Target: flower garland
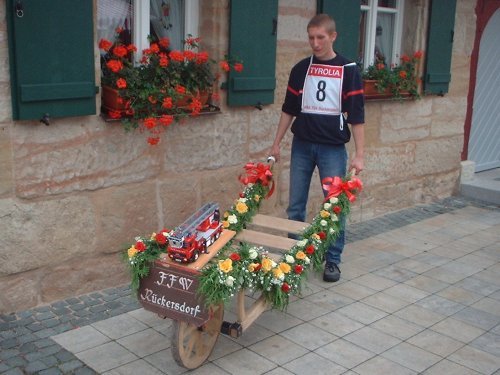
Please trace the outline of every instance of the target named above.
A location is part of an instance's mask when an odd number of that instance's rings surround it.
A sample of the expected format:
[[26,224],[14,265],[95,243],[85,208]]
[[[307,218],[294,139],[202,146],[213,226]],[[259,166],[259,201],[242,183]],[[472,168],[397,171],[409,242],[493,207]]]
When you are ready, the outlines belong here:
[[[304,229],[295,245],[278,260],[273,259],[264,248],[242,243],[235,248],[232,240],[227,243],[223,247],[202,270],[199,279],[198,294],[203,295],[207,305],[226,303],[242,288],[261,292],[272,307],[283,310],[287,307],[290,295],[300,294],[303,280],[310,268],[316,271],[321,269],[328,246],[337,238],[341,229],[341,218],[349,213],[351,204],[362,189],[362,182],[356,177],[347,176],[344,180],[339,177],[325,178],[322,182],[327,195],[320,211],[313,219],[311,224]],[[270,196],[275,189],[270,166],[262,163],[248,163],[245,167],[246,175],[238,177],[245,186],[239,197],[224,214],[222,223],[224,228],[238,232],[244,229],[258,211],[263,199]],[[127,251],[124,256],[132,275],[131,288],[134,293],[138,290],[140,279],[148,275],[150,264],[167,251],[169,231],[164,229],[148,237],[135,237],[136,242]]]
[[[362,190],[362,183],[358,178],[349,176],[344,179],[338,177],[324,178],[323,187],[328,193],[320,211],[313,219],[311,224],[303,230],[299,241],[277,261],[273,260],[263,248],[242,243],[236,250],[228,243],[202,272],[198,292],[203,295],[207,304],[227,303],[239,290],[244,288],[262,292],[268,302],[275,308],[283,310],[287,307],[290,295],[300,294],[303,280],[311,266],[316,271],[321,270],[327,248],[339,235],[341,228],[341,218],[349,213],[351,203],[355,201],[357,193]],[[273,174],[267,169],[267,178],[262,181],[260,178],[239,178],[243,182],[247,182],[246,186],[239,198],[225,215],[224,227],[240,232],[250,222],[257,207],[253,202],[259,202],[265,191],[270,192],[272,188],[269,182]],[[247,175],[254,176],[258,167],[254,165],[247,169]],[[262,172],[258,176],[266,176]]]

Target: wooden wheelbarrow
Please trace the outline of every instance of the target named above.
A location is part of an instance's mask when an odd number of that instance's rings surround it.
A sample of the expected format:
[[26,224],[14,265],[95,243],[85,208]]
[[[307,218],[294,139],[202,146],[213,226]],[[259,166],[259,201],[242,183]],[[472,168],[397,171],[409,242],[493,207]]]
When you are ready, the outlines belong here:
[[[262,295],[249,306],[245,305],[245,290],[240,290],[236,296],[237,300],[237,320],[233,322],[224,321],[224,304],[206,307],[202,296],[197,294],[198,280],[202,269],[217,253],[224,245],[234,237],[238,241],[264,247],[270,251],[268,255],[277,262],[280,257],[279,251],[287,251],[294,245],[296,241],[287,237],[288,233],[299,234],[307,224],[275,217],[257,214],[253,219],[249,229],[244,229],[235,237],[235,232],[227,230],[223,231],[221,236],[208,249],[208,253],[200,256],[195,262],[180,264],[171,260],[166,256],[154,262],[151,268],[149,275],[141,280],[138,292],[138,298],[144,309],[157,313],[161,318],[169,318],[173,320],[172,351],[173,357],[179,365],[192,370],[202,365],[210,355],[221,332],[236,338],[242,335],[260,315],[270,307]],[[277,231],[284,235],[270,234]]]

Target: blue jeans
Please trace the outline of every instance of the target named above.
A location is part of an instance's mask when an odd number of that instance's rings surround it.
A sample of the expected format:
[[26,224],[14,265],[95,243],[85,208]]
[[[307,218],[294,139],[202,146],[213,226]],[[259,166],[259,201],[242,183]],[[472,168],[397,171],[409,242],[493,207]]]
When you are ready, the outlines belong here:
[[[327,177],[331,177],[335,176],[344,177],[346,173],[347,155],[345,145],[332,145],[312,143],[300,140],[294,136],[292,145],[291,156],[290,176],[289,205],[287,211],[288,219],[295,220],[304,222],[306,218],[306,209],[311,179],[315,168],[318,167],[319,174],[321,180]],[[341,230],[336,240],[328,249],[326,253],[326,262],[340,263],[345,241],[345,216],[341,222]],[[322,192],[326,195],[325,191]]]

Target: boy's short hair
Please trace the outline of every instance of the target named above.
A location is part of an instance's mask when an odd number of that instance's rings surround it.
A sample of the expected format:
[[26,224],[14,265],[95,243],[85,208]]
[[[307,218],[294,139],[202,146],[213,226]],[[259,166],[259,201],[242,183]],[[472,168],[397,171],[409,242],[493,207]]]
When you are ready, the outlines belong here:
[[327,14],[317,14],[310,20],[307,26],[307,30],[312,27],[324,27],[326,31],[330,34],[334,32],[336,32],[336,25],[334,19]]

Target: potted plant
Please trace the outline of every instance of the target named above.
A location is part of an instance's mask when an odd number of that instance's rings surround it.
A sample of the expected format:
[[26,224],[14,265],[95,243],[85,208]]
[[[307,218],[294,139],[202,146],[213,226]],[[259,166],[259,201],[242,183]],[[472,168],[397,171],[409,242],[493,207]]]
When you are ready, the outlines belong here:
[[[119,42],[112,43],[102,39],[99,44],[100,48],[107,52],[102,71],[102,82],[117,89],[121,104],[125,107],[120,110],[109,110],[108,115],[112,118],[121,119],[126,130],[139,128],[148,134],[148,143],[155,146],[160,140],[160,136],[170,124],[186,116],[196,116],[201,112],[208,100],[218,76],[213,70],[215,63],[206,51],[200,51],[200,39],[189,36],[184,42],[184,50],[173,50],[169,48],[169,38],[162,38],[158,40],[150,38],[150,47],[144,50],[141,59],[134,65],[129,55],[136,51],[133,45],[125,45]],[[230,59],[226,57],[219,65],[223,70],[228,71],[232,68],[236,71],[242,71],[243,64],[235,59]]]
[[362,72],[362,76],[364,83],[365,98],[390,98],[388,97],[399,98],[406,97],[419,98],[418,87],[419,89],[420,79],[417,75],[419,62],[423,55],[422,51],[417,51],[411,57],[405,54],[401,56],[399,65],[388,67],[384,62],[380,60],[369,66],[366,70]]

